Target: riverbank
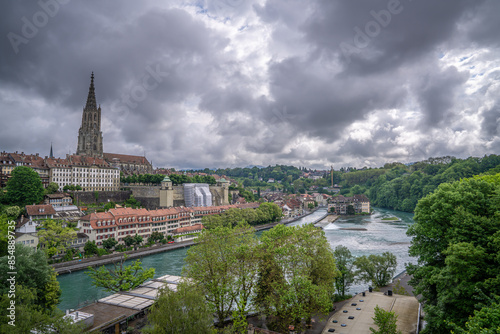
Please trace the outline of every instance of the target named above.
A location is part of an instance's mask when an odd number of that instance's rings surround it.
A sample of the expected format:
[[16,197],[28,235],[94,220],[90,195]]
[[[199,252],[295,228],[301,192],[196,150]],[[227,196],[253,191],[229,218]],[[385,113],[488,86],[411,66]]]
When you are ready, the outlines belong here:
[[[94,267],[109,264],[118,261],[124,254],[128,255],[129,259],[139,258],[141,257],[174,250],[181,248],[190,247],[196,243],[192,240],[187,241],[177,242],[176,243],[156,246],[123,252],[118,252],[98,257],[94,257],[52,264],[52,266],[57,274],[64,274],[86,269],[89,267]],[[288,224],[307,216],[316,211],[317,210],[312,210],[311,212],[295,217],[287,219],[283,219],[277,222],[254,226],[256,232],[263,230],[269,229],[279,224]]]

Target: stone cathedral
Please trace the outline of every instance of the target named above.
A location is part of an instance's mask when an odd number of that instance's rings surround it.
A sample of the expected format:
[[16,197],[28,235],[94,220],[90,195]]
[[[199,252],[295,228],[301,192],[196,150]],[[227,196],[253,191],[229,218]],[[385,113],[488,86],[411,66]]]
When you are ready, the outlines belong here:
[[103,158],[103,142],[101,128],[101,108],[97,106],[94,85],[94,75],[92,71],[90,87],[85,107],[83,111],[81,128],[80,126],[78,137],[77,155]]
[[78,134],[78,143],[76,155],[104,159],[107,163],[113,167],[118,168],[122,171],[124,175],[151,173],[153,172],[152,164],[147,160],[145,156],[138,156],[103,152],[103,138],[101,128],[101,107],[97,105],[95,96],[94,75],[92,72],[90,85],[86,104],[83,110],[82,121]]

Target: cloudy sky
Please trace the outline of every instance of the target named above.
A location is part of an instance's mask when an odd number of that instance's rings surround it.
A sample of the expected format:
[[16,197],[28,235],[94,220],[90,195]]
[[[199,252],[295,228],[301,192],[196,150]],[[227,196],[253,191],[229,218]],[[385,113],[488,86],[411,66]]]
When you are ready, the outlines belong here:
[[500,1],[460,0],[359,0],[355,1],[321,0],[94,1],[43,0],[5,2],[0,13],[0,150],[48,154],[52,141],[56,157],[75,152],[82,111],[87,97],[91,71],[95,73],[96,98],[102,109],[102,127],[105,152],[146,155],[156,167],[193,168],[285,164],[315,168],[379,166],[392,161],[408,162],[449,155],[462,158],[500,153]]

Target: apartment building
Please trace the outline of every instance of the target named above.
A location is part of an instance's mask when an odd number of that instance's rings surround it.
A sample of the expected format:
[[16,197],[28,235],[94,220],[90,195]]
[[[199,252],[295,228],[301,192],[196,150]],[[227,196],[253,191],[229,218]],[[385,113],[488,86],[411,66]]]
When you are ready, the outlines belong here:
[[363,194],[359,195],[355,195],[352,197],[347,197],[340,195],[336,196],[331,199],[331,203],[328,204],[328,211],[333,207],[337,214],[347,214],[347,207],[352,206],[355,213],[370,213],[370,202],[368,198]]
[[230,205],[210,207],[176,207],[165,209],[149,210],[145,209],[119,208],[111,209],[106,212],[99,212],[90,214],[80,218],[78,225],[80,232],[89,235],[89,241],[95,241],[100,246],[104,240],[112,237],[121,243],[127,235],[134,236],[138,234],[145,240],[154,232],[158,232],[166,235],[172,235],[174,231],[180,228],[201,224],[201,218],[206,215],[219,214],[231,208],[257,208],[260,203],[249,203],[244,205]]

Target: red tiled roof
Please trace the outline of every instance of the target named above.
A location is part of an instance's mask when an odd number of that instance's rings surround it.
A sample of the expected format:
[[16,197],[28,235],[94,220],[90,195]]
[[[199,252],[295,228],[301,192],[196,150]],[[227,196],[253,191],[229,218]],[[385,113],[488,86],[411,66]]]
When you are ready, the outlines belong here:
[[70,155],[66,157],[70,165],[75,165],[90,166],[94,165],[104,167],[110,167],[108,163],[102,158],[85,156],[77,155]]
[[126,216],[131,215],[148,216],[151,214],[150,213],[147,209],[141,208],[142,209],[124,208],[115,208],[109,210],[109,213],[113,215],[114,216]]
[[195,224],[195,225],[183,227],[178,228],[172,231],[176,234],[181,233],[199,231],[205,228],[204,227],[202,224]]
[[30,216],[49,215],[56,214],[56,212],[52,205],[27,205],[26,208],[27,214]]
[[103,153],[104,157],[107,161],[111,161],[114,159],[118,159],[120,162],[125,163],[148,164],[150,164],[148,160],[144,157],[143,156],[127,155],[123,154],[107,153]]

